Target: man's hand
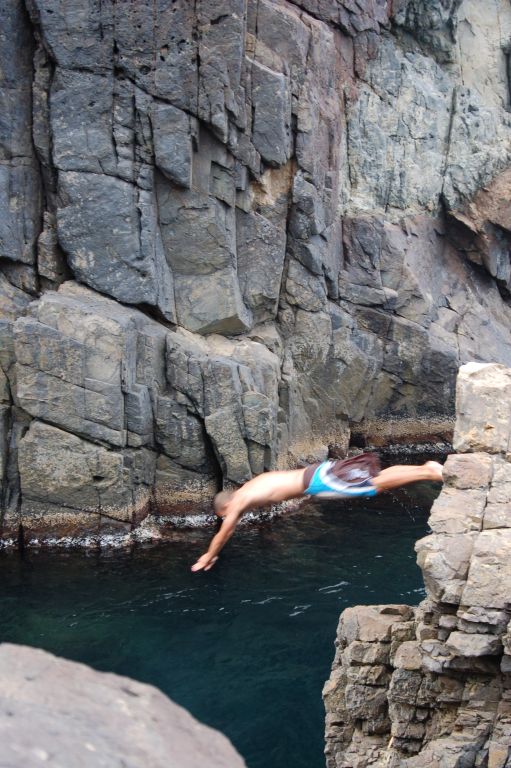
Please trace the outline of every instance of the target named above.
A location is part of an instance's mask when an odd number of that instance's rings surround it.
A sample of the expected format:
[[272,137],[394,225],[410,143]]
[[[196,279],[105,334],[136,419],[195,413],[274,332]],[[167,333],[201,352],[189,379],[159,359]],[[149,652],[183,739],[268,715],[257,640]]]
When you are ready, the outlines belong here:
[[202,570],[208,571],[212,568],[218,559],[218,556],[214,555],[210,555],[209,553],[204,553],[190,569],[194,572]]

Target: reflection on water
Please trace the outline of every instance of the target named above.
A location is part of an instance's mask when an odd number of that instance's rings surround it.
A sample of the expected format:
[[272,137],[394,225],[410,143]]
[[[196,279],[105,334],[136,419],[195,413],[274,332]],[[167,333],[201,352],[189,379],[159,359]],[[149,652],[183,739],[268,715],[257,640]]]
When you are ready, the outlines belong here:
[[395,602],[418,603],[423,595],[421,575],[415,564],[414,541],[426,533],[426,518],[436,489],[420,484],[393,495],[365,501],[303,506],[300,511],[266,523],[241,527],[213,571],[193,575],[188,568],[205,547],[212,531],[190,531],[176,542],[124,552],[86,554],[78,552],[31,552],[22,557],[5,553],[0,556],[0,582],[1,640],[38,646],[63,656],[156,685],[201,720],[227,733],[251,768],[322,768],[324,717],[320,690],[329,674],[338,615],[347,605]]

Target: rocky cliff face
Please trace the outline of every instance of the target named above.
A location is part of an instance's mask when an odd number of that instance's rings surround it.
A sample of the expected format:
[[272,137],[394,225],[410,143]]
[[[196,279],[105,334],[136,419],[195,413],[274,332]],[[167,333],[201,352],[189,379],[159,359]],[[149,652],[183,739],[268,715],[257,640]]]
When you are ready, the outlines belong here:
[[346,444],[350,431],[375,440],[446,434],[452,424],[455,370],[467,359],[511,363],[510,261],[511,137],[508,47],[511,37],[511,8],[506,0],[404,0],[225,0],[110,2],[91,0],[7,0],[0,11],[0,470],[4,539],[16,534],[21,522],[27,539],[49,530],[103,532],[133,527],[148,511],[168,512],[170,506],[196,500],[225,482],[240,482],[261,470],[326,453],[328,444]]
[[450,455],[445,465],[445,486],[432,508],[430,522],[432,534],[417,542],[418,563],[423,572],[427,597],[416,610],[405,606],[377,606],[349,608],[342,614],[337,635],[337,651],[330,679],[325,686],[327,758],[327,768],[458,768],[469,767],[508,768],[511,764],[511,408],[511,370],[502,366],[469,364],[461,369],[458,382],[455,445],[458,453]]

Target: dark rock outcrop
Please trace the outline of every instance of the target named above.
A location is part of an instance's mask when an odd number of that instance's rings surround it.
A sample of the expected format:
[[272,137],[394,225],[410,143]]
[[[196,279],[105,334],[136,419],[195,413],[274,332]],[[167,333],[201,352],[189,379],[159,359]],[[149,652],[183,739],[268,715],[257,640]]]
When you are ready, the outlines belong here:
[[[455,373],[469,359],[511,364],[508,178],[511,160],[508,67],[511,10],[506,0],[492,0],[483,12],[478,0],[386,1],[382,0],[247,0],[97,3],[92,0],[6,0],[0,18],[0,468],[4,540],[23,527],[27,540],[57,526],[54,510],[75,516],[69,532],[133,526],[146,512],[168,513],[177,501],[198,500],[226,482],[238,482],[263,469],[325,455],[329,445],[345,446],[351,430],[361,442],[447,438],[452,430]],[[74,456],[67,472],[55,456]]]
[[336,643],[337,649],[330,679],[325,685],[327,768],[404,768],[480,766],[507,768],[511,763],[511,468],[511,370],[502,366],[469,364],[461,369],[458,381],[455,447],[458,452],[449,456],[444,467],[445,486],[433,506],[429,522],[432,533],[415,544],[428,597],[415,609],[404,606],[374,606],[349,608],[341,614]]
[[84,665],[59,658],[39,649],[3,644],[0,648],[0,735],[2,743],[2,763],[11,768],[35,768],[41,764],[79,768],[106,766],[130,768],[166,768],[171,765],[187,768],[243,768],[245,763],[227,739],[216,731],[199,723],[184,709],[176,705],[154,687],[112,674],[99,673]]

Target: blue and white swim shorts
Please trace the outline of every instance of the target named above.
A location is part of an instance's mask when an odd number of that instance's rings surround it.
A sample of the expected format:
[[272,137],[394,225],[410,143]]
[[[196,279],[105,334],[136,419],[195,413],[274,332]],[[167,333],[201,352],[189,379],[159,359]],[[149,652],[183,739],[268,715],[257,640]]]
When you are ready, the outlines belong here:
[[376,495],[377,491],[371,480],[380,472],[380,465],[378,457],[373,454],[362,454],[346,460],[335,460],[327,461],[307,467],[304,474],[304,494],[320,498],[329,499],[368,497]]

